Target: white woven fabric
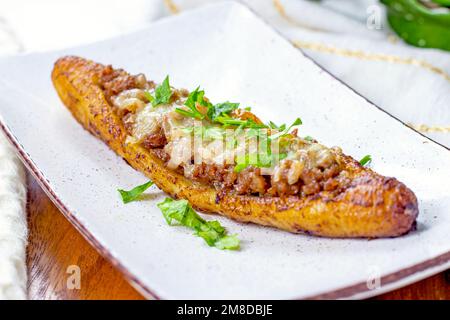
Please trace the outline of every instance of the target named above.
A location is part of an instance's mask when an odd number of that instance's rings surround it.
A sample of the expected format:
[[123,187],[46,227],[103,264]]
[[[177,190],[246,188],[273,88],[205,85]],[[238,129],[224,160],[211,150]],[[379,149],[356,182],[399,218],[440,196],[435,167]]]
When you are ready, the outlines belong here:
[[[7,141],[2,132],[0,132],[0,300],[9,299],[26,299],[27,295],[26,247],[27,241],[27,223],[25,206],[26,202],[26,185],[25,172],[23,166]],[[14,40],[14,32],[5,20],[0,15],[0,56],[5,55],[12,54],[20,50],[20,45]]]
[[24,168],[5,139],[2,132],[0,134],[0,299],[26,299],[26,294],[27,274],[25,260],[26,254],[25,250],[27,241],[27,224],[25,207],[26,195],[26,189]]

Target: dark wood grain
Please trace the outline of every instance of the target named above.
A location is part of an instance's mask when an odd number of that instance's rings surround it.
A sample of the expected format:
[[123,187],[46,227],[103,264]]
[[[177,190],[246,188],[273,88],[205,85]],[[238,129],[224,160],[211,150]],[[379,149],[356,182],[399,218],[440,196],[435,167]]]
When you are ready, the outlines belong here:
[[[29,243],[27,251],[27,260],[29,280],[28,286],[30,299],[142,299],[141,295],[125,281],[121,273],[116,270],[113,266],[95,251],[69,222],[64,217],[41,189],[33,177],[28,176],[28,205]],[[375,299],[450,299],[450,276],[446,277],[445,272],[406,287],[374,298]],[[66,269],[73,264],[79,266],[81,271],[81,289],[68,289],[66,284],[69,276]]]
[[398,300],[402,299],[409,300],[450,300],[450,280],[449,275],[450,271],[446,271],[448,272],[443,272],[414,284],[379,296],[373,299],[380,300]]
[[[122,275],[112,265],[96,252],[58,210],[32,177],[28,175],[28,205],[29,244],[27,250],[27,260],[29,281],[28,286],[30,299],[142,299],[141,295],[125,281]],[[81,273],[80,289],[67,289],[67,279],[71,274],[66,271],[70,265],[76,265],[80,267]]]

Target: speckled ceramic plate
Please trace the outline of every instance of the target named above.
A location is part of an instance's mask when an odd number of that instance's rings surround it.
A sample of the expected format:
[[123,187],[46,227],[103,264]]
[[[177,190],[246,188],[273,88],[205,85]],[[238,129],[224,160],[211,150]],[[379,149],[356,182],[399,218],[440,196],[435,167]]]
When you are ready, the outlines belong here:
[[[144,295],[162,298],[224,299],[233,298],[316,298],[369,297],[424,278],[450,267],[450,154],[448,150],[410,129],[369,102],[323,70],[242,5],[230,3],[209,6],[160,21],[140,32],[83,47],[57,52],[17,57],[0,61],[0,104],[1,126],[25,163],[62,212],[99,251],[114,263]],[[75,54],[123,68],[133,73],[145,72],[149,78],[161,81],[166,74],[170,74],[173,86],[193,89],[200,83],[213,100],[229,99],[253,106],[253,110],[265,120],[288,122],[298,115],[303,119],[302,134],[314,136],[326,145],[340,145],[346,153],[358,159],[369,152],[373,157],[373,168],[381,174],[396,177],[413,189],[420,201],[420,213],[417,230],[400,238],[372,240],[348,240],[326,239],[294,234],[260,226],[240,224],[222,217],[215,217],[232,233],[237,233],[242,241],[242,249],[236,252],[222,251],[207,246],[188,229],[167,226],[156,205],[165,195],[153,186],[146,200],[123,205],[115,188],[128,188],[147,181],[143,175],[135,171],[98,140],[82,129],[59,100],[50,82],[50,74],[54,60],[65,54]]]

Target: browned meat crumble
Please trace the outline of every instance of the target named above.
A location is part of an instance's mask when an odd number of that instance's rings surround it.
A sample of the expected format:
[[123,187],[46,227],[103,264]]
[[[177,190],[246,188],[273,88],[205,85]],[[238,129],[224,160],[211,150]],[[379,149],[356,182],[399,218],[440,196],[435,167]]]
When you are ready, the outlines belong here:
[[[217,189],[229,190],[243,195],[296,196],[307,196],[316,194],[322,191],[336,193],[349,186],[349,182],[339,163],[332,163],[325,167],[302,170],[295,183],[290,183],[289,179],[295,170],[292,166],[292,161],[286,160],[280,170],[278,175],[262,175],[260,169],[251,166],[238,173],[234,172],[234,165],[200,164],[194,165],[194,169],[187,176],[191,179],[212,185]],[[150,89],[155,88],[155,83],[147,80],[143,74],[132,76],[120,69],[116,70],[108,66],[100,73],[99,84],[104,91],[106,97],[109,102],[115,97],[126,90],[135,89]],[[171,158],[162,148],[168,143],[162,129],[157,132],[146,136],[140,144],[145,148],[152,151],[162,160],[167,163]],[[122,119],[126,129],[130,135],[133,125],[132,115],[135,110],[116,110]],[[175,101],[188,95],[187,90],[175,90],[171,100]],[[247,119],[248,115],[242,115],[242,119]],[[183,172],[183,168],[179,167],[177,171]]]

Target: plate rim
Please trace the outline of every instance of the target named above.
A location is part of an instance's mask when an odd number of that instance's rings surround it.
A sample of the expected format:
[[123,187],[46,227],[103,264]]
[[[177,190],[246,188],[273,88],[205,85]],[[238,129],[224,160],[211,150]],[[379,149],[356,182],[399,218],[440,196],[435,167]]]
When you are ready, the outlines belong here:
[[[166,299],[158,295],[155,291],[145,284],[126,267],[100,242],[68,208],[52,188],[49,181],[36,165],[31,157],[17,139],[7,125],[4,119],[0,115],[0,129],[11,144],[19,158],[46,194],[59,210],[84,238],[96,251],[122,273],[127,281],[146,298],[152,298],[157,300]],[[369,289],[366,282],[362,282],[308,296],[290,298],[294,300],[299,299],[313,300],[326,299],[347,299],[358,295],[362,298],[367,298],[391,291],[416,282],[445,270],[450,266],[450,250],[444,253],[413,265],[384,275],[380,279],[381,287],[376,289]],[[404,126],[435,144],[450,152],[450,148],[409,126],[398,118],[374,103],[328,71],[301,49],[293,45],[285,36],[251,8],[244,4],[230,0],[229,5],[244,8],[251,12],[253,16],[261,21],[293,48],[301,52],[303,56],[323,71],[349,89],[355,94],[362,98],[369,104],[397,121]],[[382,290],[387,286],[392,286],[386,290]],[[147,29],[149,25],[141,29]]]

